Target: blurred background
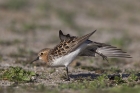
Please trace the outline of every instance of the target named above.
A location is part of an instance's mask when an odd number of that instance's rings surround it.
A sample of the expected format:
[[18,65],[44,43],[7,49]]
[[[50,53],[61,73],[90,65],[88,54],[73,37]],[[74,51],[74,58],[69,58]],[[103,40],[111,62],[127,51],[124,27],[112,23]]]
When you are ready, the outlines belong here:
[[[0,60],[1,67],[15,65],[22,60],[24,61],[34,55],[43,48],[48,47],[53,47],[60,42],[58,35],[59,30],[62,30],[65,34],[69,33],[69,34],[77,36],[81,36],[90,32],[97,29],[97,31],[90,39],[94,41],[111,44],[128,52],[133,58],[131,59],[110,59],[110,62],[108,63],[104,61],[99,57],[95,58],[80,58],[75,62],[88,61],[93,61],[93,64],[98,67],[103,66],[116,66],[126,68],[139,68],[140,66],[140,26],[140,4],[139,0],[75,0],[62,0],[64,1],[58,0],[54,1],[50,0],[0,0],[0,56]],[[84,64],[90,64],[90,62],[82,62]]]

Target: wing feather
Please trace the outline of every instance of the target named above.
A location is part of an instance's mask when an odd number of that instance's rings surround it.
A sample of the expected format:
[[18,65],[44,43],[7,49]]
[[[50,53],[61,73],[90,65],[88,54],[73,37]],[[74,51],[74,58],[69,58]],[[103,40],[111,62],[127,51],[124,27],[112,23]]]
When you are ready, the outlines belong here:
[[[94,58],[95,54],[97,54],[103,57],[104,58],[110,57],[114,57],[117,58],[115,57],[126,58],[130,58],[132,57],[121,49],[118,48],[104,43],[94,42],[90,40],[88,40],[88,38],[83,37],[82,38],[81,38],[80,37],[77,43],[79,42],[79,41],[83,43],[83,41],[86,41],[85,40],[86,40],[87,46],[87,48],[80,53],[79,56],[93,56]],[[59,37],[61,41],[66,40],[73,38],[77,38],[74,36],[72,36],[68,34],[64,35],[62,31],[59,32]],[[83,40],[81,39],[83,38],[84,38],[85,39],[84,40]],[[75,46],[75,48],[77,47],[79,46]]]

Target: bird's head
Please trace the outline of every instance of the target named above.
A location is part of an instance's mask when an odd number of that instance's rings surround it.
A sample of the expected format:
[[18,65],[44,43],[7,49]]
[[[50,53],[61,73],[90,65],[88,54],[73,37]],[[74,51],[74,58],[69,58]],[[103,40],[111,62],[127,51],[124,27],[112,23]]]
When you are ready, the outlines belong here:
[[39,52],[37,57],[30,63],[32,63],[38,60],[40,60],[44,62],[48,62],[48,56],[50,49],[49,48],[45,48],[43,49]]

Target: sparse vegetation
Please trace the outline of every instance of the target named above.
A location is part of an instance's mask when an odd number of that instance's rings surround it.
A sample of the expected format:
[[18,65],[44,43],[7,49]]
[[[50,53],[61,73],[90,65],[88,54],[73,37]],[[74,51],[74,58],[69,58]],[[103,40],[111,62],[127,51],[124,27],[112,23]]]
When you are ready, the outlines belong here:
[[31,71],[27,71],[20,67],[8,67],[10,68],[4,71],[3,72],[3,73],[0,77],[1,80],[7,80],[15,82],[27,82],[32,81],[32,78],[36,76],[35,72]]

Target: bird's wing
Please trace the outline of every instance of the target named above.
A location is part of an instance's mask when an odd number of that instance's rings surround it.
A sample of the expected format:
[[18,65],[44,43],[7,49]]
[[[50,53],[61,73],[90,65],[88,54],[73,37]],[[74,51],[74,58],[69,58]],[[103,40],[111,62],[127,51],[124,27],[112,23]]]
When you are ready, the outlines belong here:
[[[81,56],[87,56],[85,55],[89,56],[87,55],[91,56],[95,56],[95,53],[103,57],[112,57],[117,58],[115,57],[127,58],[131,58],[131,56],[125,52],[123,50],[113,46],[103,43],[96,42],[92,42],[90,43],[89,43],[87,48],[86,48],[84,53],[84,50],[81,54]],[[90,55],[86,52],[90,52],[91,55]]]
[[88,34],[81,37],[77,37],[69,38],[66,39],[66,38],[59,43],[61,44],[58,44],[55,48],[51,50],[50,55],[60,56],[65,55],[69,53],[74,51],[76,49],[88,39],[96,30]]
[[93,42],[93,44],[89,45],[90,47],[97,46],[96,52],[98,53],[96,54],[106,55],[104,56],[111,57],[116,57],[114,58],[118,57],[125,58],[130,58],[132,57],[128,54],[126,54],[128,53],[123,51],[123,50],[113,46],[106,44],[97,42]]
[[[94,42],[90,40],[87,39],[86,41],[88,45],[87,48],[80,53],[79,56],[95,56],[95,54],[97,54],[103,57],[103,58],[112,57],[116,57],[114,58],[118,57],[127,58],[131,58],[131,56],[122,50],[117,48],[117,47],[112,46],[104,43]],[[77,38],[74,36],[72,36],[69,34],[64,35],[62,31],[60,29],[59,33],[59,37],[61,41],[66,40],[72,38]]]

